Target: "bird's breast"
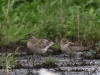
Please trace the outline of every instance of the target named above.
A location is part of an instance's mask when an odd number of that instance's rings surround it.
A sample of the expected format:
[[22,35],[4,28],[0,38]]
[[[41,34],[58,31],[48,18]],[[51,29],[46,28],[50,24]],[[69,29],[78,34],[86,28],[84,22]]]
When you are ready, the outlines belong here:
[[61,49],[63,52],[67,52],[68,50],[69,49],[67,44],[63,45],[61,45]]

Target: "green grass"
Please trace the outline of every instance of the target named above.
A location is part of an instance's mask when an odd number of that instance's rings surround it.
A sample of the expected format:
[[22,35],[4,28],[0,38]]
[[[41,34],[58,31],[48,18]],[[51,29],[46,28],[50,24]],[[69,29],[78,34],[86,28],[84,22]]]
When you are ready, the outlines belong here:
[[46,57],[48,58],[45,58],[43,63],[48,64],[57,64],[57,60],[51,57]]
[[4,53],[0,58],[0,65],[4,70],[5,68],[6,72],[9,72],[9,69],[13,68],[15,64],[14,63],[14,62],[16,59],[15,55],[16,53],[19,49],[20,48],[22,47],[18,47],[18,49],[17,47],[14,53]]
[[[41,38],[46,38],[50,39],[54,41],[58,44],[58,42],[59,41],[60,41],[62,37],[65,37],[69,39],[74,41],[78,41],[78,38],[81,42],[85,41],[88,43],[92,42],[91,41],[95,42],[99,40],[100,42],[100,5],[100,1],[96,0],[86,0],[82,1],[68,0],[32,0],[32,2],[30,2],[26,0],[0,0],[0,15],[1,13],[0,19],[1,27],[4,20],[5,14],[7,13],[6,9],[8,9],[8,15],[4,24],[2,28],[2,32],[3,36],[0,36],[2,39],[1,43],[3,44],[7,44],[11,42],[15,42],[21,39],[26,37],[25,35],[30,32],[34,33],[35,36]],[[9,1],[10,1],[9,6],[9,8],[7,8],[8,2]],[[58,39],[58,41],[57,42],[56,40]]]
[[10,53],[6,54],[3,54],[0,58],[0,65],[2,68],[3,69],[7,70],[5,71],[8,72],[9,72],[9,68],[10,70],[13,66],[13,63],[15,60],[14,54]]

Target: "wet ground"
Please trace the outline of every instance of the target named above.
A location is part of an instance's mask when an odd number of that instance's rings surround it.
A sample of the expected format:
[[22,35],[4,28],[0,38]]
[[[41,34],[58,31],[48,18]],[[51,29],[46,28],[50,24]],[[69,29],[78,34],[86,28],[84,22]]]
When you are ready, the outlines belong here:
[[[26,45],[24,44],[17,43],[15,44],[14,44],[4,46],[0,46],[0,56],[5,55],[5,56],[9,54],[10,54],[11,57],[13,52],[14,53],[16,49],[16,48],[21,47],[14,55],[15,58],[13,63],[9,66],[9,75],[38,75],[38,70],[41,68],[45,68],[49,70],[50,71],[58,73],[58,75],[100,75],[100,59],[98,59],[92,56],[89,56],[90,52],[86,53],[88,52],[84,53],[87,55],[85,56],[81,56],[81,58],[79,58],[83,60],[78,60],[80,59],[78,58],[75,60],[70,61],[72,60],[70,60],[68,55],[64,54],[59,51],[55,52],[52,52],[52,50],[49,50],[46,54],[40,55],[34,55],[28,50]],[[44,63],[46,58],[52,58],[56,61],[58,61],[54,63],[56,64],[48,64]],[[0,65],[0,75],[6,75],[2,73],[4,73],[3,67],[4,66]],[[11,48],[12,46],[13,45],[13,48]]]

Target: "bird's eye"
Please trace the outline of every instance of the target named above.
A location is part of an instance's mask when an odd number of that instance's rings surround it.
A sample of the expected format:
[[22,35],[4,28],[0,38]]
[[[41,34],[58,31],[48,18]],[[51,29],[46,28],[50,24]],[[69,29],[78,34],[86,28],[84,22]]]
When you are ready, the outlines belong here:
[[32,39],[32,37],[29,38]]

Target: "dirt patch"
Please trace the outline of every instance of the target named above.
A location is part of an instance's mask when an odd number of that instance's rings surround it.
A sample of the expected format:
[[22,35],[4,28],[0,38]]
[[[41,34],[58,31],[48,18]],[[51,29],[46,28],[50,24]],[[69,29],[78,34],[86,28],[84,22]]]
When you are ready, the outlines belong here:
[[[18,41],[18,42],[6,44],[7,45],[1,45],[0,48],[0,53],[4,53],[9,52],[7,53],[11,52],[11,53],[15,52],[15,50],[19,47],[20,47],[18,51],[19,52],[26,52],[28,56],[29,55],[32,54],[27,47],[26,43],[25,43]],[[58,50],[57,50],[53,48],[49,48],[51,49],[47,51],[44,55],[47,55],[45,56],[50,55],[61,54],[62,53],[60,49]],[[96,53],[95,51],[95,54],[90,56],[82,56],[83,58],[90,59],[100,59],[100,51],[99,49]],[[22,54],[22,56],[23,56],[23,55]]]
[[17,43],[10,43],[5,45],[1,45],[0,48],[0,53],[10,52],[14,53],[12,52],[16,52],[14,51],[19,47],[20,47],[18,51],[22,52],[23,49],[24,51],[28,52],[28,49],[25,43],[19,42],[15,42]]
[[43,64],[39,64],[33,67],[37,69],[42,68],[53,68],[58,67],[58,65],[54,63],[41,63]]
[[[3,45],[0,46],[0,53],[14,53],[18,47],[20,47],[17,52],[22,54],[15,54],[15,56],[25,56],[26,54],[20,53],[23,52],[27,53],[28,56],[29,55],[33,55],[33,53],[27,48],[27,44],[25,43],[23,43],[19,41],[18,42],[12,43],[7,44]],[[47,52],[42,55],[45,56],[58,54],[61,54],[62,53],[60,49],[58,50],[51,48],[47,51]]]

